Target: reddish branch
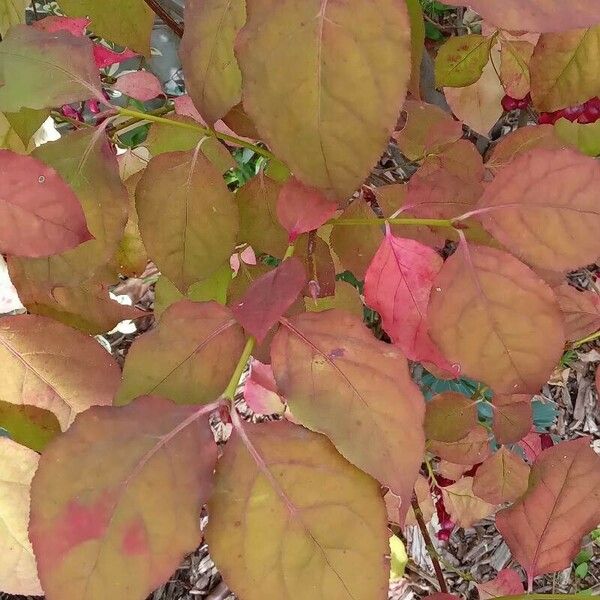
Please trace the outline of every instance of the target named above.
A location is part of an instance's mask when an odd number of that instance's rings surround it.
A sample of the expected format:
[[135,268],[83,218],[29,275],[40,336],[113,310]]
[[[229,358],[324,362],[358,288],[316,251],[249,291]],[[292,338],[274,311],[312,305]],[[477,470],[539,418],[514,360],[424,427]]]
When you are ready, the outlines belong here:
[[170,13],[159,4],[158,0],[145,0],[146,3],[160,19],[164,21],[175,34],[180,38],[183,36],[184,31],[183,26],[176,21],[170,14]]
[[414,511],[417,523],[425,542],[429,554],[431,559],[439,586],[442,593],[448,593],[448,591],[443,573],[436,551],[424,520],[422,512],[415,494],[413,494],[411,504]]

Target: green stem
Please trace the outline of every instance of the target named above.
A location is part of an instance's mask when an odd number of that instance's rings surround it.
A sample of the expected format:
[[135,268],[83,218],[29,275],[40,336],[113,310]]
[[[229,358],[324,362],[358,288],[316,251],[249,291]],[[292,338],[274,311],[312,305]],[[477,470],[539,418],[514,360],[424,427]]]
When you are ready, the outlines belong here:
[[160,123],[170,126],[177,127],[200,132],[207,136],[211,136],[223,141],[227,142],[249,149],[258,154],[268,159],[275,159],[276,157],[269,151],[259,146],[233,136],[216,131],[208,127],[196,124],[174,120],[155,115],[121,107],[116,107],[117,112],[122,115],[137,119],[140,121],[146,121]]
[[247,341],[244,349],[233,374],[229,383],[221,398],[231,401],[233,401],[236,393],[237,387],[250,357],[254,348],[256,341],[254,337],[249,337]]
[[588,336],[577,341],[572,344],[572,348],[575,349],[585,344],[586,343],[600,339],[600,331],[597,332]]
[[391,225],[410,225],[436,227],[449,228],[454,228],[453,221],[448,219],[407,218],[356,218],[352,219],[341,219],[329,221],[327,224],[347,226],[358,226],[362,225],[369,226],[383,225],[387,223]]
[[283,260],[285,260],[292,257],[294,255],[295,251],[295,243],[289,245],[283,258]]

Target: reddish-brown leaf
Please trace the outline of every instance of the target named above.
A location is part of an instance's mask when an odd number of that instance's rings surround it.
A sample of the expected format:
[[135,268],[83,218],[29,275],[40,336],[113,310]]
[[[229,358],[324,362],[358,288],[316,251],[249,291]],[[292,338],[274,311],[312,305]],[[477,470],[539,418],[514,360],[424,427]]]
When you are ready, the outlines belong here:
[[497,577],[485,583],[476,583],[479,594],[480,600],[490,600],[496,597],[507,595],[519,595],[525,592],[521,576],[515,569],[503,569],[498,572]]
[[434,440],[428,440],[428,448],[436,455],[442,459],[452,463],[471,466],[484,461],[490,454],[488,431],[482,425],[477,425],[462,439],[456,442],[442,442]]
[[560,31],[591,26],[600,22],[600,5],[594,0],[573,0],[567,3],[561,0],[442,0],[443,4],[458,5],[469,5],[486,20],[504,29],[516,31],[546,32],[551,31]]
[[[402,502],[401,498],[389,490],[384,498],[388,515],[388,521],[400,527],[407,526],[416,526],[417,522],[413,507]],[[432,518],[435,513],[435,508],[432,497],[428,480],[424,476],[419,475],[415,483],[414,490],[425,522],[428,523]]]
[[502,444],[508,444],[517,442],[527,435],[533,425],[533,414],[531,402],[531,396],[526,394],[519,394],[511,395],[495,394],[492,400],[494,412],[492,428],[497,441]]
[[180,404],[197,404],[210,402],[222,393],[232,375],[245,343],[243,332],[236,323],[229,309],[214,302],[202,303],[183,300],[171,305],[163,314],[156,328],[136,339],[129,352],[124,367],[122,384],[115,399],[117,405],[127,404],[139,396],[156,393],[171,399]]
[[110,405],[119,384],[120,370],[115,360],[93,339],[50,319],[31,315],[0,318],[0,363],[2,367],[2,400],[16,404],[30,405],[49,410],[57,416],[63,430],[72,423],[76,415],[94,405]]
[[442,495],[446,509],[453,520],[461,527],[468,528],[478,521],[494,513],[495,506],[474,495],[473,488],[473,478],[469,477],[463,477],[452,485],[442,488]]
[[396,140],[401,151],[410,161],[423,160],[427,154],[437,153],[446,146],[462,138],[462,124],[454,119],[450,114],[435,105],[413,100],[407,100],[402,110],[406,115],[406,122],[402,130],[395,132],[393,136]]
[[176,406],[161,397],[145,397],[126,407],[106,407],[94,408],[81,415],[67,432],[55,440],[44,452],[32,484],[32,501],[30,531],[43,589],[48,600],[91,600],[101,598],[144,598],[170,577],[185,555],[196,549],[201,539],[199,512],[210,494],[217,453],[212,434],[204,415],[206,408]]
[[338,310],[305,314],[283,321],[272,345],[272,364],[279,389],[286,398],[294,417],[302,424],[329,437],[346,458],[375,477],[408,503],[423,455],[424,443],[423,425],[424,401],[418,389],[410,379],[405,359],[394,347],[375,339],[359,318]]
[[583,338],[599,330],[600,330],[600,294],[594,291],[579,291],[566,283],[555,289],[565,320],[567,339],[573,341]]
[[477,206],[479,218],[487,230],[499,241],[512,252],[533,266],[556,271],[566,270],[593,262],[600,254],[600,236],[596,235],[600,227],[600,211],[595,190],[600,184],[600,166],[595,159],[583,156],[574,150],[549,150],[536,148],[512,161],[509,166],[501,170],[487,187]]
[[270,271],[253,282],[240,300],[233,305],[232,312],[237,320],[249,334],[255,337],[261,343],[268,332],[294,303],[302,290],[306,282],[306,271],[301,261],[295,257],[284,260],[280,266]]
[[53,168],[30,156],[25,156],[6,150],[0,150],[0,252],[21,256],[34,257],[48,256],[70,249],[91,238],[80,203],[76,195]]
[[528,492],[515,504],[497,514],[496,521],[497,527],[506,541],[513,555],[521,564],[527,573],[530,583],[536,576],[561,570],[567,567],[579,550],[582,537],[600,523],[600,458],[590,447],[590,438],[584,437],[576,440],[565,442],[544,451],[537,458],[532,468]]
[[505,167],[518,157],[535,148],[557,150],[565,148],[566,144],[558,138],[552,125],[539,125],[520,128],[502,137],[494,147],[490,154],[485,166],[495,174],[501,169]]
[[317,229],[332,217],[338,209],[337,204],[331,201],[318,189],[307,186],[295,178],[290,178],[283,186],[280,191],[277,203],[277,217],[284,228],[288,231],[290,242],[294,242],[299,235]]
[[502,446],[499,450],[485,460],[475,475],[473,483],[473,491],[476,496],[492,504],[501,504],[505,502],[513,502],[522,496],[527,491],[530,468],[519,456]]
[[448,359],[460,364],[465,375],[488,384],[496,393],[536,393],[542,384],[546,382],[562,355],[565,341],[563,321],[556,298],[551,289],[526,266],[508,253],[491,248],[470,246],[462,239],[455,254],[446,261],[435,282],[429,308],[430,336]]
[[414,240],[395,237],[388,231],[379,249],[372,260],[365,277],[365,300],[367,305],[381,314],[383,327],[392,340],[410,360],[430,362],[450,374],[456,375],[457,371],[453,366],[441,353],[429,336],[427,325],[427,309],[433,283],[442,266],[443,261],[436,251]]
[[457,442],[467,436],[471,430],[475,428],[478,423],[476,402],[458,393],[452,392],[445,392],[434,397],[427,403],[425,419],[425,432],[427,439],[445,442]]

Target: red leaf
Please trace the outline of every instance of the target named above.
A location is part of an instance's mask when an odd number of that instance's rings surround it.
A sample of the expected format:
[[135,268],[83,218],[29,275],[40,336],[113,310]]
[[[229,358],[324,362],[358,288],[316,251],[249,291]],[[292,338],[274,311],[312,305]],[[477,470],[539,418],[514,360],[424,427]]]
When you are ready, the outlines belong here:
[[54,33],[63,30],[68,32],[75,36],[82,37],[91,21],[87,18],[75,18],[51,15],[41,20],[32,22],[32,26],[36,29],[50,33]]
[[393,341],[410,360],[430,362],[454,376],[458,375],[458,369],[445,358],[429,337],[427,326],[427,309],[433,283],[443,264],[442,258],[432,249],[413,240],[395,237],[388,232],[367,271],[365,278],[365,297],[367,305],[381,314],[383,327]]
[[277,216],[279,221],[289,234],[290,242],[294,242],[299,235],[316,229],[332,218],[338,209],[337,204],[328,200],[324,194],[317,189],[305,185],[295,178],[291,178],[285,183],[280,192],[277,205]]
[[518,446],[521,447],[528,461],[533,463],[541,453],[543,449],[542,446],[542,439],[540,434],[535,431],[535,428],[531,428],[533,429],[524,437],[519,441]]
[[292,305],[302,290],[306,282],[306,272],[300,260],[296,258],[286,260],[278,267],[255,280],[238,303],[232,308],[233,315],[243,327],[260,342],[264,339],[269,330]]
[[533,421],[531,401],[531,395],[523,394],[508,395],[498,394],[493,397],[492,402],[494,411],[493,424],[493,432],[498,442],[502,444],[516,443],[528,434],[533,425]]
[[519,501],[509,508],[499,512],[496,518],[497,527],[505,539],[513,555],[526,570],[530,584],[536,576],[561,570],[567,567],[579,550],[582,537],[600,523],[600,458],[590,447],[590,438],[585,437],[572,441],[565,442],[544,451],[538,457],[531,471],[529,489]]
[[478,583],[477,588],[479,592],[480,600],[488,600],[497,597],[507,595],[516,595],[523,594],[525,590],[522,582],[521,577],[517,571],[513,569],[503,569],[498,572],[497,577],[485,583]]
[[128,59],[133,58],[138,56],[138,54],[128,49],[126,49],[120,53],[115,52],[99,43],[95,43],[93,47],[93,53],[95,62],[98,68],[102,69],[114,64],[123,62]]
[[17,154],[7,150],[0,150],[0,251],[19,256],[40,257],[60,253],[93,238],[87,228],[81,204],[73,191],[63,180],[54,169],[32,157]]
[[137,100],[144,102],[155,98],[163,94],[163,91],[160,82],[155,75],[147,71],[135,71],[123,75],[118,78],[116,83],[114,89]]

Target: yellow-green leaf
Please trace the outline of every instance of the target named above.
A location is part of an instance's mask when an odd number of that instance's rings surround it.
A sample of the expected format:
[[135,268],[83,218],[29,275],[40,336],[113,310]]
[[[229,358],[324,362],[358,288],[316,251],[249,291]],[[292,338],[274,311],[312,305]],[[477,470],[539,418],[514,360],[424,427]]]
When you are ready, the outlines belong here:
[[600,155],[600,121],[595,121],[594,123],[582,124],[576,122],[572,122],[564,118],[560,118],[554,125],[554,130],[557,136],[566,143],[577,148],[585,155],[595,157]]
[[409,560],[404,543],[402,541],[399,537],[392,535],[390,538],[390,552],[391,558],[390,581],[396,581],[402,579],[404,576],[405,570]]
[[0,438],[0,524],[0,577],[2,590],[8,594],[37,596],[44,595],[37,576],[36,562],[28,535],[30,496],[30,487],[32,478],[38,465],[38,456],[35,452],[8,439]]
[[161,154],[150,161],[136,189],[136,206],[138,214],[140,231],[149,256],[163,273],[184,293],[195,282],[209,278],[233,254],[238,230],[238,208],[219,171],[198,149],[188,152],[172,152]]
[[223,117],[241,101],[242,82],[240,70],[234,54],[234,44],[237,34],[246,21],[245,0],[187,0],[185,7],[185,31],[180,48],[180,54],[183,65],[187,90],[198,110],[210,125]]
[[463,87],[473,84],[481,77],[483,70],[489,60],[491,46],[495,39],[495,36],[488,37],[477,34],[451,37],[440,48],[435,60],[435,78],[437,87]]
[[9,28],[14,25],[25,23],[25,13],[26,9],[30,4],[30,0],[0,0],[0,35],[4,37]]
[[386,514],[378,483],[343,459],[327,438],[285,421],[244,426],[243,434],[234,432],[218,464],[214,491],[209,502],[210,517],[207,534],[211,554],[228,585],[237,596],[246,600],[286,599],[299,600],[318,598],[341,600],[379,600],[386,596],[388,585],[389,551]]
[[348,197],[363,182],[386,147],[405,97],[411,68],[410,47],[410,24],[405,3],[394,0],[351,0],[327,3],[320,0],[292,0],[276,3],[271,0],[251,0],[247,6],[249,20],[238,36],[237,53],[244,81],[244,106],[260,133],[275,152],[305,184],[319,188],[341,199]]
[[94,0],[60,0],[59,4],[67,16],[84,17],[89,17],[91,21],[89,28],[97,35],[110,41],[130,48],[145,55],[150,57],[150,37],[155,15],[149,5],[143,0]]
[[56,416],[48,410],[29,405],[18,405],[7,402],[0,401],[0,427],[8,432],[10,439],[37,452],[41,452],[49,441],[61,432],[60,425]]
[[421,65],[424,51],[425,33],[425,26],[422,7],[419,0],[406,0],[406,3],[410,21],[411,35],[411,60],[412,64],[411,71],[411,76],[409,86],[409,90],[416,99],[420,99],[420,89]]
[[543,34],[536,45],[531,62],[531,93],[533,102],[537,110],[551,112],[580,103],[600,94],[600,79],[598,75],[600,52],[600,25],[587,29],[578,29],[557,33]]

